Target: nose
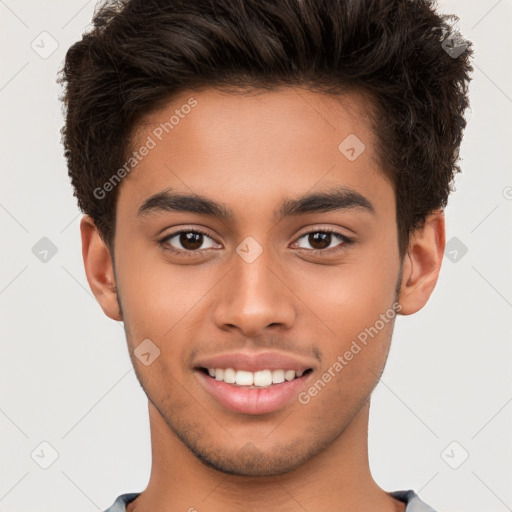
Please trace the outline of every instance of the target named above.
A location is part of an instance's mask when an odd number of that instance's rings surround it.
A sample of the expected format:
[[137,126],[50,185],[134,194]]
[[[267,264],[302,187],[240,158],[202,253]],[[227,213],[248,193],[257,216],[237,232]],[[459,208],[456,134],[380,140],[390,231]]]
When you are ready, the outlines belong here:
[[238,256],[234,255],[233,267],[219,292],[216,303],[214,314],[214,319],[218,328],[225,330],[238,329],[244,336],[251,337],[259,336],[268,328],[276,328],[287,329],[291,328],[295,321],[296,315],[293,299],[293,294],[285,284],[286,280],[281,271],[264,256],[265,251],[255,261],[248,263]]

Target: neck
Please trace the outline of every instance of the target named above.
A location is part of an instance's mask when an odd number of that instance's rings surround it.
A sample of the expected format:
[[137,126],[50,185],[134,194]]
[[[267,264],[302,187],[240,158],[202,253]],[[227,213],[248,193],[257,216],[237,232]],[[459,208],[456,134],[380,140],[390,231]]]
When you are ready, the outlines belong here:
[[284,474],[265,477],[241,476],[222,473],[205,465],[195,457],[174,434],[153,405],[149,403],[152,450],[152,469],[148,486],[135,501],[128,505],[127,512],[143,512],[149,510],[168,512],[176,510],[219,512],[242,509],[246,511],[275,510],[290,512],[299,509],[321,511],[342,511],[357,510],[363,512],[378,510],[385,512],[403,511],[406,507],[377,486],[371,475],[368,462],[367,435],[370,402],[368,401],[345,430],[335,441],[318,455],[294,471]]

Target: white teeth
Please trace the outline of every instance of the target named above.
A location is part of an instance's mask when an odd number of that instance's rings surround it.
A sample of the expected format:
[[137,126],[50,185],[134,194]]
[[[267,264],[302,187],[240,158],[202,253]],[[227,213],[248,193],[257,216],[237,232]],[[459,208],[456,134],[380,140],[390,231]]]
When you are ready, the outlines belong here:
[[285,370],[284,376],[285,380],[290,381],[294,379],[295,377],[295,372],[292,370],[287,370],[286,372]]
[[224,370],[224,379],[223,377],[224,382],[229,383],[235,383],[236,381],[236,373],[234,369],[230,368]]
[[237,371],[232,368],[222,369],[224,368],[208,368],[208,374],[212,377],[219,381],[223,381],[230,384],[235,384],[240,386],[261,387],[267,387],[273,384],[279,384],[285,381],[290,381],[303,375],[304,371],[295,372],[294,370],[288,370],[280,369],[272,370],[268,369],[255,372],[251,372],[242,370]]
[[283,370],[273,370],[272,373],[272,382],[275,384],[284,382],[285,379],[284,376],[285,371]]
[[[253,385],[254,379],[254,375],[253,373],[248,371],[238,370],[236,373],[236,384],[238,385],[242,385],[249,386]],[[216,373],[218,370],[217,368]]]
[[254,373],[254,385],[257,386],[268,386],[272,384],[272,372],[269,370],[264,370],[262,371],[258,371]]

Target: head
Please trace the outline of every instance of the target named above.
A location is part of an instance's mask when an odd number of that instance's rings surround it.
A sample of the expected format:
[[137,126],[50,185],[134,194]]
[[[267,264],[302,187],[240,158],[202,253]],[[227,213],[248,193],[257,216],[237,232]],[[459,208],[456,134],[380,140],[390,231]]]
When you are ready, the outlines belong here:
[[[442,38],[451,33],[450,18],[437,14],[431,1],[282,0],[278,2],[217,0],[192,2],[137,0],[105,3],[96,13],[92,29],[69,49],[62,74],[66,115],[63,139],[71,180],[84,218],[81,223],[84,260],[88,281],[106,315],[123,321],[135,371],[153,407],[174,435],[204,463],[235,475],[271,475],[293,470],[337,440],[365,406],[385,365],[396,314],[412,314],[425,305],[435,286],[444,250],[444,209],[456,171],[468,95],[470,45],[455,59],[442,47]],[[243,414],[229,410],[211,398],[200,382],[198,360],[226,352],[268,350],[291,354],[309,363],[309,380],[298,399],[266,414]],[[137,356],[137,347],[147,339],[156,358],[147,366]],[[332,378],[317,392],[308,390],[328,371]]]

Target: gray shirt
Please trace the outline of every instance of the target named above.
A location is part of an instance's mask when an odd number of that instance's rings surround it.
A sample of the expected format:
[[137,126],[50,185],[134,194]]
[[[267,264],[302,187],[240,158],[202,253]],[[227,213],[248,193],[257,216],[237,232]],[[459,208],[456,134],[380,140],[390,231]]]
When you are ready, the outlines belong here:
[[[390,492],[389,494],[395,498],[407,504],[405,512],[436,512],[433,508],[424,503],[412,489],[407,491],[400,491]],[[126,512],[126,505],[135,499],[141,493],[127,493],[119,496],[115,501],[111,507],[103,512]]]

